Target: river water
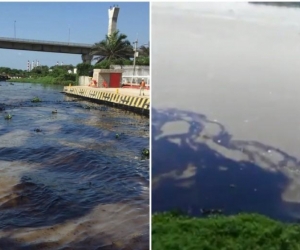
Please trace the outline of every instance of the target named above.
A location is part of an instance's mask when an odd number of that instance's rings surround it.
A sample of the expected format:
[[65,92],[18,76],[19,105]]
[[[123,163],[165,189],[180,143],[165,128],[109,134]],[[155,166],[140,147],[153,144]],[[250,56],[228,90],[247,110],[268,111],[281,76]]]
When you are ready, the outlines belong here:
[[[149,148],[149,119],[134,113],[64,95],[61,87],[45,86],[38,84],[0,82],[0,227],[0,249],[149,249],[149,160],[142,157],[141,152],[143,148]],[[43,102],[30,102],[35,97],[39,97]],[[6,114],[12,114],[12,119],[5,120]]]
[[195,215],[201,215],[201,210],[219,209],[228,214],[244,211],[261,213],[284,220],[297,220],[300,216],[300,176],[299,172],[300,146],[300,116],[298,112],[300,104],[300,8],[290,8],[250,4],[246,2],[232,3],[216,3],[200,2],[198,3],[153,3],[152,18],[153,94],[152,98],[153,112],[152,116],[153,124],[152,160],[153,176],[153,210],[158,211],[179,208]]

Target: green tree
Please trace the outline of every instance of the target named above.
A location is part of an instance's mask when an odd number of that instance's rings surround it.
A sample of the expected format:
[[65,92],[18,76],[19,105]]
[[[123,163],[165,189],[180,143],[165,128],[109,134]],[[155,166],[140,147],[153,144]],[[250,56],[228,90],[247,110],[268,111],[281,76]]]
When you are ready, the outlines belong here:
[[142,57],[138,57],[136,60],[136,65],[147,66],[151,65],[150,64],[150,60],[149,57],[148,57],[140,56]]
[[91,64],[85,63],[81,63],[76,66],[77,68],[77,75],[80,76],[88,76],[90,71],[94,68],[93,67]]
[[35,75],[40,77],[41,76],[46,76],[49,72],[49,67],[47,66],[38,66],[34,68],[30,71],[31,76],[32,75]]
[[122,62],[122,59],[127,60],[128,60],[133,57],[133,48],[130,43],[125,34],[119,33],[119,31],[115,31],[110,35],[106,35],[105,39],[99,42],[94,44],[91,50],[90,55],[96,56],[94,60],[97,60],[97,64],[104,60],[106,60],[113,64],[116,62]]
[[139,57],[136,58],[136,65],[140,65],[149,66],[150,64],[150,57],[149,59],[150,53],[150,47],[148,46],[143,46],[145,45],[141,46],[137,51],[139,52]]
[[141,46],[138,50],[138,52],[139,52],[141,56],[148,57],[149,57],[150,53],[150,47],[148,46],[143,46],[145,45]]

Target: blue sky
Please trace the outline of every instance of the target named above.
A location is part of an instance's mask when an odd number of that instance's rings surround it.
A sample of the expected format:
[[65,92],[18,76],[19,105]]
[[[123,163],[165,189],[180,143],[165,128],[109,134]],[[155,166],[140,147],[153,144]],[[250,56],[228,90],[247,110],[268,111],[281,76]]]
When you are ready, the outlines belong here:
[[[70,43],[80,43],[93,44],[105,38],[108,28],[108,10],[110,6],[118,5],[120,9],[117,26],[121,33],[125,33],[128,37],[129,41],[133,42],[136,38],[138,33],[138,46],[148,44],[150,35],[149,26],[149,3],[145,2],[0,2],[0,8],[1,12],[0,19],[0,37],[7,37],[14,38],[14,25],[16,28],[16,38],[51,41],[68,42],[70,28]],[[0,49],[0,67],[7,67],[26,70],[28,60],[33,61],[39,60],[40,65],[54,66],[58,60],[59,63],[76,65],[82,62],[81,55],[77,55],[57,53],[39,52],[20,50]]]

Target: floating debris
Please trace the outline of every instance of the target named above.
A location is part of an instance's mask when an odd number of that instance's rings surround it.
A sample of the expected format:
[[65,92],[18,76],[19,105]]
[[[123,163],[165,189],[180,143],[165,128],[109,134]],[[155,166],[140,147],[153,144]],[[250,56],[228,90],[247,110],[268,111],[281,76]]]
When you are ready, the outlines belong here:
[[39,97],[35,97],[30,101],[33,102],[41,102],[41,99],[37,98]]
[[142,151],[142,155],[148,157],[149,157],[149,149],[144,148]]
[[124,135],[124,133],[119,133],[121,134],[117,133],[115,136],[116,139],[120,139],[120,136]]
[[230,184],[231,189],[232,188],[236,188],[236,185],[234,184]]
[[12,115],[11,114],[7,114],[5,117],[6,120],[8,120],[12,119]]
[[209,215],[218,214],[222,214],[223,212],[223,210],[221,209],[200,209],[200,212],[204,215]]
[[56,108],[55,110],[52,111],[52,114],[56,114],[57,112]]
[[34,129],[35,132],[42,132],[42,130],[38,128]]

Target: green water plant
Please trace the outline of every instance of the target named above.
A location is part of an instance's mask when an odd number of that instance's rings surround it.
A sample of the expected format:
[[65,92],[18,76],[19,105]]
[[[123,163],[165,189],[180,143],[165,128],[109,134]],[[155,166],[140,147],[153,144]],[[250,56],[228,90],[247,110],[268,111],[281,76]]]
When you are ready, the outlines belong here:
[[41,99],[37,97],[35,97],[30,101],[33,102],[41,102]]
[[6,120],[8,120],[12,119],[12,115],[11,114],[7,114],[5,117]]
[[149,154],[149,149],[145,148],[142,150],[142,155],[146,157],[150,157],[149,156],[150,152]]
[[122,132],[120,133],[116,133],[115,138],[117,139],[121,139],[121,136],[124,136],[124,133]]

